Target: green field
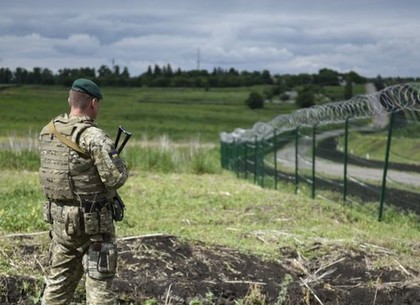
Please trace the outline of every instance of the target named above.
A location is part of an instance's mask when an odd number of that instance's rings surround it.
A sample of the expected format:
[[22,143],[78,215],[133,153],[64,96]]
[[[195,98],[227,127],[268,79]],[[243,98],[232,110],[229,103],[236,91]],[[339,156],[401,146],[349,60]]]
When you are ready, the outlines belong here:
[[[114,137],[118,125],[122,125],[134,134],[133,139],[154,138],[166,135],[173,140],[182,140],[199,139],[205,141],[217,142],[221,131],[231,131],[236,128],[251,128],[256,121],[266,121],[282,113],[289,113],[295,106],[288,104],[267,103],[263,109],[257,110],[251,110],[245,106],[244,101],[252,90],[263,92],[264,87],[252,87],[235,89],[211,89],[207,91],[202,89],[152,88],[103,88],[104,98],[98,122],[110,135]],[[3,109],[0,122],[0,133],[1,137],[15,136],[24,137],[36,135],[42,126],[58,114],[68,112],[67,97],[67,88],[61,87],[31,86],[11,87],[0,92],[0,107]]]
[[[279,248],[289,247],[307,257],[315,257],[337,249],[384,253],[371,262],[373,268],[386,266],[396,269],[401,264],[411,270],[420,270],[420,264],[416,258],[418,246],[419,216],[409,213],[401,213],[387,206],[383,222],[377,222],[377,203],[368,202],[347,204],[341,202],[340,195],[330,194],[334,201],[321,195],[313,201],[303,187],[300,194],[294,194],[294,185],[280,184],[278,190],[263,189],[220,168],[219,133],[237,128],[250,128],[257,121],[266,121],[282,113],[294,111],[294,105],[269,103],[265,108],[258,111],[247,109],[244,102],[250,91],[263,88],[216,89],[193,89],[104,88],[104,99],[98,123],[114,137],[117,125],[122,125],[134,133],[133,139],[123,154],[130,169],[130,178],[120,192],[127,205],[126,219],[117,225],[118,237],[155,233],[172,234],[186,240],[200,240],[209,244],[218,244],[258,254],[266,258],[282,260]],[[37,172],[38,158],[36,138],[40,128],[53,117],[68,110],[66,87],[23,86],[0,90],[0,105],[2,109],[0,125],[0,236],[5,252],[0,252],[0,274],[22,274],[31,270],[21,270],[10,264],[6,253],[10,253],[6,235],[16,233],[26,233],[49,230],[42,218],[42,205],[44,198],[39,185]]]

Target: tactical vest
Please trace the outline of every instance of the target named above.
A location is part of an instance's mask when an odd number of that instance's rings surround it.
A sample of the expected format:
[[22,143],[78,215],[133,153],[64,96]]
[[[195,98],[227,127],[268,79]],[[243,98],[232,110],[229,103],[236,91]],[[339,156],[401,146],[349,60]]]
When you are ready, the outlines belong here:
[[[77,152],[59,140],[46,126],[41,132],[39,137],[41,163],[39,172],[41,185],[47,197],[51,200],[79,200],[100,201],[107,197],[108,192],[105,186],[102,182],[93,161],[87,152],[83,154]],[[89,128],[95,126],[94,122],[89,117],[72,117],[62,116],[54,119],[54,125],[59,133],[70,139],[78,145],[81,134]]]

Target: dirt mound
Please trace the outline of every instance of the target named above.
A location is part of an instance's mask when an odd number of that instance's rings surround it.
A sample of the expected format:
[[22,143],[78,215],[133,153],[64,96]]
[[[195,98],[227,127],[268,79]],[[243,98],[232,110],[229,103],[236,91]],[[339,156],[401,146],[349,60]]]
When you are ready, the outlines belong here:
[[361,252],[347,251],[341,253],[336,250],[321,258],[306,260],[290,249],[280,249],[284,261],[266,261],[259,257],[242,253],[225,247],[209,247],[201,243],[187,243],[171,236],[154,236],[147,238],[127,240],[121,245],[121,260],[119,277],[116,281],[116,290],[130,303],[141,304],[145,299],[155,298],[159,303],[188,304],[195,300],[210,304],[232,304],[241,299],[247,304],[262,304],[263,300],[267,304],[385,304],[420,304],[420,286],[411,279],[418,275],[413,271],[391,270],[387,268],[372,269],[368,266],[370,257]]
[[[199,242],[185,242],[173,236],[152,235],[119,240],[119,271],[115,283],[115,290],[118,294],[120,304],[143,304],[148,300],[154,299],[159,304],[238,304],[239,299],[244,304],[304,304],[345,305],[376,304],[387,305],[420,304],[420,285],[417,272],[403,267],[396,269],[384,268],[373,268],[370,262],[374,257],[361,251],[330,248],[322,258],[306,259],[292,249],[286,248],[279,249],[282,259],[278,261],[268,260],[221,246],[209,246]],[[16,277],[0,275],[0,304],[37,304],[40,295],[35,293],[43,285],[34,277]],[[43,272],[40,266],[46,263],[46,255],[37,252],[43,247],[21,245],[19,256],[26,255],[29,260],[36,255],[38,263],[34,265],[34,274]],[[82,301],[84,296],[79,294],[75,301]],[[314,248],[324,247],[317,243]],[[14,255],[10,252],[10,262]]]

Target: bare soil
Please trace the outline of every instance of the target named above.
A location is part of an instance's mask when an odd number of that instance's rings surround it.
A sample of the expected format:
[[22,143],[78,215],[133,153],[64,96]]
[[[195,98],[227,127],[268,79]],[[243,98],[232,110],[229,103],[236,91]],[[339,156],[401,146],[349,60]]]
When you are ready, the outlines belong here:
[[[380,257],[388,256],[392,259],[392,253],[380,248],[364,247],[357,249],[341,249],[337,246],[317,244],[312,245],[313,251],[327,254],[309,259],[289,248],[279,248],[279,260],[265,260],[260,257],[221,246],[211,246],[198,242],[186,242],[173,236],[159,235],[152,235],[122,239],[118,241],[120,255],[118,275],[115,280],[115,288],[120,304],[143,304],[148,300],[154,299],[159,304],[297,304],[308,305],[312,304],[377,305],[420,305],[420,288],[419,273],[401,265],[396,259],[392,267],[379,267],[372,263]],[[25,268],[34,268],[32,277],[28,272],[18,276],[0,275],[0,304],[39,304],[39,293],[42,289],[41,273],[46,263],[45,245],[37,244],[35,238],[18,238],[12,250],[2,250],[2,261],[6,255],[11,265],[25,264]],[[75,303],[83,302],[84,294],[76,294]],[[420,248],[412,253],[420,253]]]

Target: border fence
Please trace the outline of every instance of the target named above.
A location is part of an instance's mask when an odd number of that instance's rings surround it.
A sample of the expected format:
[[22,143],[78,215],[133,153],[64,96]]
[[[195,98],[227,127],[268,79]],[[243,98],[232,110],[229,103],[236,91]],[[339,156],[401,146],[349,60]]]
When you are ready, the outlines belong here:
[[[279,181],[294,183],[296,193],[305,188],[309,190],[311,197],[326,193],[340,194],[343,201],[379,202],[378,213],[378,221],[382,220],[385,203],[420,214],[420,207],[417,203],[420,189],[420,161],[410,154],[416,147],[416,136],[420,130],[418,115],[420,108],[420,83],[407,83],[388,87],[378,92],[357,96],[345,101],[324,104],[298,110],[288,115],[281,115],[268,122],[258,122],[250,129],[236,129],[230,133],[220,133],[221,149],[221,167],[235,172],[238,178],[252,179],[254,183],[264,187],[279,188]],[[365,147],[355,147],[350,143],[364,143]],[[368,151],[370,146],[372,150],[372,156]],[[357,151],[364,151],[362,157]],[[363,141],[357,141],[361,136]]]

